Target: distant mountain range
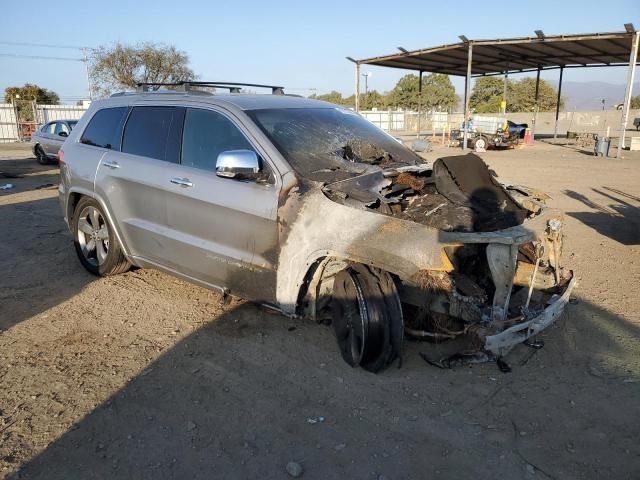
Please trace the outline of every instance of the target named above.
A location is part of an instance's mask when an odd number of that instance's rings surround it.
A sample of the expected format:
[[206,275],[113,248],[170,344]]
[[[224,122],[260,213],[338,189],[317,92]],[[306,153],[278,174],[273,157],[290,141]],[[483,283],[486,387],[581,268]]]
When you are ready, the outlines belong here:
[[[570,110],[602,110],[602,99],[605,99],[605,110],[611,110],[615,104],[623,103],[625,91],[625,84],[615,84],[599,81],[577,82],[565,81],[562,86],[562,95],[566,100],[565,105],[565,109]],[[636,95],[640,94],[640,81],[634,83],[633,92]],[[557,89],[557,82],[551,82]]]

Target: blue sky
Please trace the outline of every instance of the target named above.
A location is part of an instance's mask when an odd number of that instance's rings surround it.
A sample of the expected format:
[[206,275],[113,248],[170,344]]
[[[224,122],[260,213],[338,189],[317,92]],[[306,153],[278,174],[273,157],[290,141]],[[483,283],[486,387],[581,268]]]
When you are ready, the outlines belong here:
[[[353,93],[353,65],[344,57],[364,58],[396,51],[397,46],[414,49],[456,42],[460,33],[472,39],[533,35],[534,29],[542,29],[546,34],[581,33],[623,30],[623,23],[632,22],[640,29],[640,0],[611,0],[598,2],[546,0],[498,2],[456,1],[341,1],[327,0],[319,2],[265,0],[260,2],[173,1],[157,0],[153,2],[112,0],[104,2],[66,0],[62,2],[32,0],[28,2],[10,2],[4,9],[0,41],[74,45],[94,47],[115,42],[134,43],[143,41],[162,42],[174,45],[189,55],[192,67],[201,79],[284,84],[291,93],[310,94],[338,90],[346,95]],[[88,95],[83,63],[4,57],[0,55],[0,88],[32,82],[53,90],[69,100]],[[625,82],[626,68],[576,69],[565,72],[565,81],[598,80],[621,84]],[[369,89],[389,90],[406,71],[371,67],[362,69],[370,72]],[[0,53],[65,57],[79,57],[78,51],[0,44]],[[453,81],[461,94],[463,82],[458,79]],[[549,72],[545,78],[557,79],[557,72]]]

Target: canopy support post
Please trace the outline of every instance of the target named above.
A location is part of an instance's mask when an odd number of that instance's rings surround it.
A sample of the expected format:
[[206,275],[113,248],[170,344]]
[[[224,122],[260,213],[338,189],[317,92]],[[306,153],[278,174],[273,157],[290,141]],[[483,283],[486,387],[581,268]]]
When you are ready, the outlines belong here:
[[360,97],[359,99],[360,93],[360,64],[356,62],[355,67],[355,111],[358,112],[360,111],[360,107],[359,102],[360,104]]
[[469,104],[470,98],[471,72],[472,74],[472,45],[470,41],[468,45],[467,68],[467,74],[465,78],[465,103],[463,124],[464,128],[462,150],[466,151],[467,147],[468,135],[469,126],[468,121],[470,114]]
[[422,80],[423,72],[421,69],[419,72],[419,78],[418,101],[418,110],[417,125],[417,129],[416,138],[419,138],[421,129],[421,118],[422,96]]
[[629,62],[625,95],[623,109],[621,119],[621,124],[616,158],[620,159],[622,150],[625,148],[626,127],[628,119],[629,111],[636,66],[638,52],[640,40],[640,32],[635,32],[632,41],[631,52]]
[[538,66],[536,78],[535,94],[534,109],[534,114],[532,124],[532,130],[531,134],[532,136],[532,140],[535,140],[535,133],[537,118],[539,107],[539,87],[541,67]]
[[557,100],[555,118],[554,137],[552,138],[556,139],[557,137],[558,124],[560,105],[561,96],[562,82],[563,76],[564,66],[561,66],[560,68],[559,83],[558,87]]
[[502,115],[506,117],[507,92],[508,82],[508,77],[509,65],[507,60],[505,71],[504,74],[503,93],[503,97],[502,99],[504,107],[502,109]]

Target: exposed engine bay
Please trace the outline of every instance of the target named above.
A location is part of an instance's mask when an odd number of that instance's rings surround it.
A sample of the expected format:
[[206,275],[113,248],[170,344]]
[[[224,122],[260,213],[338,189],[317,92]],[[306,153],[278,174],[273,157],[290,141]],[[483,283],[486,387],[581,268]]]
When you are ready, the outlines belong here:
[[[457,358],[469,358],[471,363],[477,363],[477,353],[483,354],[485,359],[499,358],[519,343],[528,341],[554,321],[562,311],[575,284],[572,273],[562,267],[562,216],[545,207],[546,194],[525,187],[501,184],[478,155],[470,155],[440,158],[432,164],[389,168],[326,185],[322,190],[330,199],[341,204],[419,223],[442,232],[439,237],[446,260],[446,267],[436,270],[421,270],[410,278],[395,278],[401,303],[405,334],[410,337],[435,341],[462,339]],[[441,359],[433,361],[440,366],[458,364]],[[387,241],[394,243],[392,234]]]

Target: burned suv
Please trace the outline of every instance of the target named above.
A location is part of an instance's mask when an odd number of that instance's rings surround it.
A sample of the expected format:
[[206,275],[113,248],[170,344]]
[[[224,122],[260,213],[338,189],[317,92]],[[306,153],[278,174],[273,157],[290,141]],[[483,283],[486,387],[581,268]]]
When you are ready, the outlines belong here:
[[575,281],[562,264],[562,220],[558,213],[544,207],[544,194],[523,187],[501,185],[477,155],[445,157],[430,164],[354,112],[332,104],[283,94],[281,87],[274,87],[271,95],[241,94],[237,85],[204,84],[231,90],[227,95],[197,90],[193,83],[177,85],[175,89],[118,94],[92,104],[60,150],[61,179],[59,189],[62,210],[73,235],[77,255],[86,269],[99,276],[125,272],[132,266],[156,268],[207,287],[272,306],[289,316],[304,316],[333,324],[341,355],[348,364],[377,372],[401,356],[404,335],[436,339],[462,337],[462,349],[499,357],[551,324],[563,310]]

